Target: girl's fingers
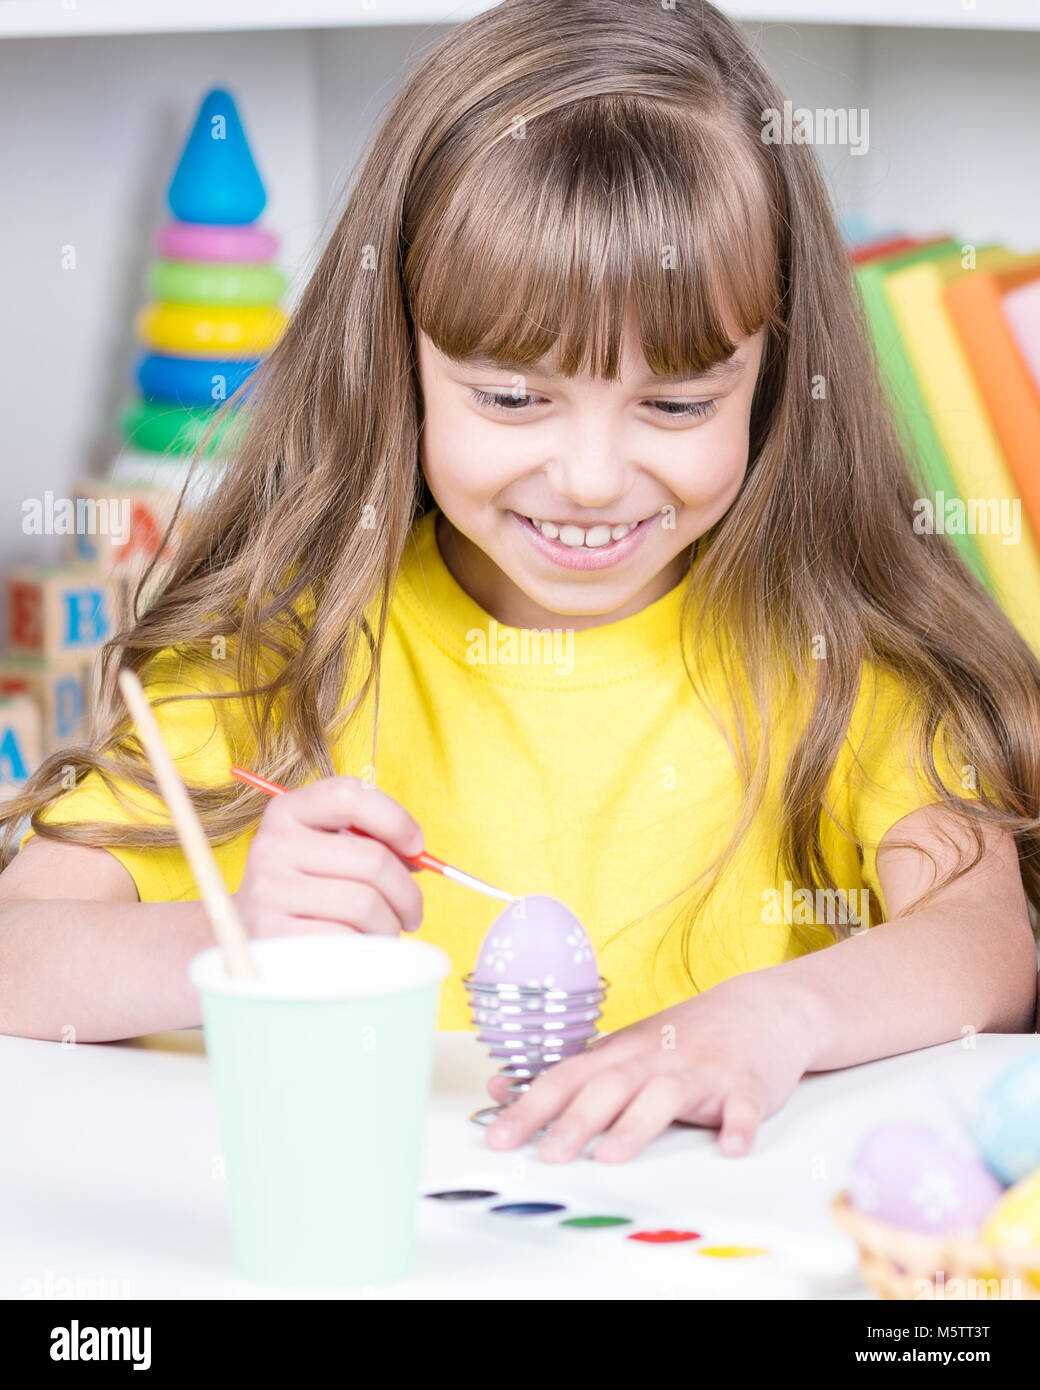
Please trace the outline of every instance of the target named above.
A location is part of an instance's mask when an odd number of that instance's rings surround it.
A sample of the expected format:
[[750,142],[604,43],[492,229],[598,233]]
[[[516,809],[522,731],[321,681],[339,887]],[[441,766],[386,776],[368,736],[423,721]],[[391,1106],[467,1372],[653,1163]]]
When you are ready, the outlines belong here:
[[338,929],[346,931],[357,931],[357,929],[341,924],[331,923],[327,920],[298,916],[291,916],[287,914],[270,922],[270,935],[302,935],[334,932]]
[[510,1105],[507,1112],[495,1120],[487,1129],[487,1142],[491,1148],[513,1148],[524,1143],[545,1124],[559,1113],[589,1077],[590,1071],[583,1064],[587,1062],[587,1053],[558,1064],[536,1078],[528,1091]]
[[[629,1060],[645,1056],[645,1041],[641,1044],[633,1029],[626,1028],[614,1033],[599,1035],[578,1055],[555,1066],[543,1075],[556,1077],[556,1085],[562,1080],[566,1081],[560,1104],[564,1103],[586,1081],[604,1069]],[[504,1101],[509,1092],[509,1084],[506,1078],[496,1074],[487,1081],[487,1090],[493,1099],[500,1102]],[[508,1138],[504,1130],[496,1133],[496,1140],[502,1140],[501,1147],[511,1147],[522,1142],[539,1128],[539,1123],[529,1127],[525,1124],[515,1139]],[[518,1102],[510,1106],[511,1118]],[[527,1113],[526,1108],[520,1114],[522,1120]]]
[[722,1105],[732,1086],[732,1076],[728,1069],[714,1061],[705,1061],[696,1066],[692,1085],[688,1087],[684,1102],[676,1117],[680,1123],[716,1127],[721,1123]]
[[352,879],[377,885],[400,921],[403,930],[413,931],[422,923],[423,895],[419,886],[399,857],[386,844],[349,833],[336,834],[304,828],[285,845],[288,862],[301,873],[333,879]]
[[565,1162],[577,1157],[591,1139],[600,1134],[625,1108],[643,1084],[645,1069],[631,1065],[625,1065],[601,1071],[589,1080],[564,1110],[548,1135],[538,1145],[539,1156],[549,1161]]
[[746,1087],[737,1087],[730,1091],[723,1102],[722,1119],[718,1142],[720,1150],[726,1155],[733,1156],[746,1154],[750,1148],[756,1131],[764,1116],[764,1108],[757,1094]]
[[346,926],[371,934],[398,936],[402,929],[401,921],[381,893],[369,883],[346,880],[330,880],[301,874],[294,876],[291,888],[274,907],[282,914],[295,917],[320,919],[330,924]]
[[677,1072],[652,1076],[596,1145],[592,1156],[598,1160],[612,1162],[624,1161],[636,1155],[650,1142],[667,1129],[682,1108],[689,1091],[689,1079]]
[[357,829],[374,836],[402,855],[411,856],[422,851],[424,844],[421,828],[401,804],[379,789],[353,776],[337,776],[322,779],[273,798],[262,818],[274,826],[300,824],[322,830]]

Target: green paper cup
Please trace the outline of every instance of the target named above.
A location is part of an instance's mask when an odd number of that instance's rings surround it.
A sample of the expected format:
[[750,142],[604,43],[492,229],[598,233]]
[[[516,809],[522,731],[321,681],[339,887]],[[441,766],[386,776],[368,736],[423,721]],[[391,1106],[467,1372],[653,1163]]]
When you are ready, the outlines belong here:
[[189,961],[189,977],[200,992],[206,1047],[211,1065],[226,1163],[235,1254],[239,1273],[248,1279],[284,1285],[354,1285],[404,1277],[411,1268],[423,1135],[431,1085],[436,1013],[440,983],[451,967],[447,954],[426,942],[347,932],[269,938],[249,943],[261,980],[239,981],[228,978],[219,948],[208,949]]

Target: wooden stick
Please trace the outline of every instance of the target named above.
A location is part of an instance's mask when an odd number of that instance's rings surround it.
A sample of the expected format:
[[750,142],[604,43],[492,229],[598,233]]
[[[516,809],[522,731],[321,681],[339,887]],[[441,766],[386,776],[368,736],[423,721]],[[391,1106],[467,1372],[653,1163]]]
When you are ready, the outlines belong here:
[[223,952],[226,971],[233,979],[259,979],[259,973],[248,949],[247,936],[200,821],[165,743],[139,678],[130,668],[121,668],[118,682],[157,780],[200,893],[217,941]]

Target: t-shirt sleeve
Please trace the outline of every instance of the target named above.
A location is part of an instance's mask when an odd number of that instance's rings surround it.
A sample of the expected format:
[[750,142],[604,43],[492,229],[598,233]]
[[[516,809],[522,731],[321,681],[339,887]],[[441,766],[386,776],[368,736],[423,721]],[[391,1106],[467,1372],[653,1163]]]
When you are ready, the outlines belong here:
[[[877,867],[877,852],[886,835],[905,815],[941,800],[921,762],[914,725],[917,710],[906,686],[890,672],[867,665],[845,743],[837,762],[832,783],[833,801],[860,845],[863,884],[876,896],[885,919],[888,915]],[[960,799],[975,800],[977,793],[968,759],[957,748],[948,748],[944,729],[940,723],[932,747],[936,770],[948,792]]]
[[[200,674],[185,675],[178,660],[164,652],[146,682],[146,692],[165,741],[184,782],[212,786],[227,784],[231,764],[250,765],[254,749],[241,699],[208,698],[154,703],[163,696],[234,689],[229,674],[217,669],[203,681]],[[93,769],[41,816],[45,823],[89,822],[171,824],[162,799],[124,780],[114,779],[115,789],[110,788]],[[133,877],[141,902],[191,900],[201,896],[180,845],[167,848],[138,848],[104,845]],[[236,890],[241,881],[252,832],[212,847],[230,892]],[[23,846],[34,832],[29,831],[20,842]]]

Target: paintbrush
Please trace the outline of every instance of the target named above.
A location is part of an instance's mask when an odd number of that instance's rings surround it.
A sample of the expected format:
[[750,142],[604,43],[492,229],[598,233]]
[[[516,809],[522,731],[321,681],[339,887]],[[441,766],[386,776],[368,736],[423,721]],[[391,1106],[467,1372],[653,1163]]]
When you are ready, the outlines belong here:
[[[415,855],[397,854],[411,869],[427,869],[482,894],[508,902],[516,901],[517,897],[493,886],[443,861],[430,853],[424,851]],[[272,796],[284,793],[289,789],[238,766],[231,766],[230,771],[235,778]],[[352,833],[375,839],[379,838],[359,829],[352,829]]]

